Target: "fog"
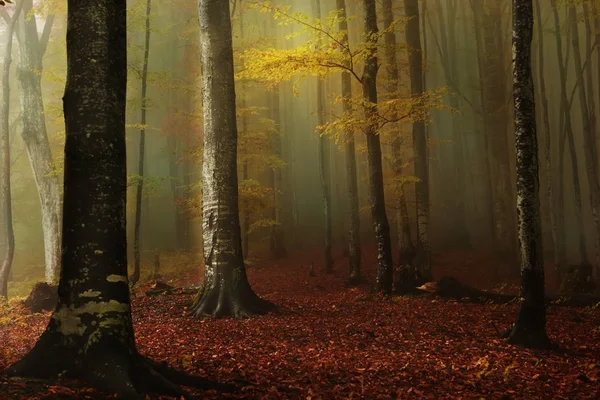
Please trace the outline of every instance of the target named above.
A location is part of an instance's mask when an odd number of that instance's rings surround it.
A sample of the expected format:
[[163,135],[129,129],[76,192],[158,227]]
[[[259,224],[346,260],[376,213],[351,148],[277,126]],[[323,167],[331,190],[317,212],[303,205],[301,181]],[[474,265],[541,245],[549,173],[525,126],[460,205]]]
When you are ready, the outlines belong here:
[[[434,270],[437,259],[451,253],[478,253],[491,260],[501,260],[509,271],[518,271],[516,226],[515,167],[511,59],[511,2],[507,0],[422,0],[421,27],[426,89],[443,93],[440,104],[433,105],[427,120],[430,209],[430,238]],[[133,243],[138,172],[140,129],[145,128],[145,171],[141,215],[141,241],[142,268],[149,268],[156,255],[189,254],[194,263],[202,264],[201,214],[202,122],[197,12],[194,2],[179,0],[153,0],[150,18],[150,44],[148,55],[146,125],[140,125],[146,1],[128,1],[129,67],[127,129],[129,188],[128,209],[129,243]],[[271,235],[279,235],[284,241],[288,256],[323,247],[325,227],[319,157],[317,78],[313,76],[299,76],[272,87],[259,79],[239,78],[235,85],[238,110],[238,162],[242,232],[248,265],[272,257]],[[565,67],[575,159],[572,164],[566,129],[552,2],[539,0],[543,35],[543,59],[539,58],[540,38],[536,30],[533,46],[540,168],[541,203],[546,267],[551,270],[557,261],[555,242],[565,243],[563,265],[596,264],[596,231],[590,203],[581,108],[586,106],[591,114],[593,132],[597,131],[595,117],[600,111],[600,52],[597,41],[600,36],[600,9],[596,1],[588,0],[576,6],[579,49],[584,65],[583,82],[578,81],[573,46],[575,34],[568,23],[569,7],[558,1],[559,33]],[[25,295],[36,281],[44,280],[45,261],[40,200],[23,134],[23,116],[34,111],[22,108],[21,95],[22,48],[15,34],[10,78],[10,171],[15,248],[8,296]],[[53,173],[61,182],[64,132],[61,98],[66,78],[66,6],[51,1],[33,4],[27,1],[18,25],[32,18],[42,39],[49,20],[52,24],[40,72],[45,125],[54,163]],[[262,12],[245,1],[235,2],[232,14],[236,73],[247,68],[240,54],[250,49],[296,49],[311,38],[310,29],[296,23],[279,24],[271,12]],[[392,140],[395,133],[402,138],[403,187],[414,241],[416,226],[411,120],[388,124],[380,132],[383,150],[386,205],[394,247],[397,247],[397,181],[392,166]],[[333,247],[338,251],[346,246],[349,213],[344,143],[328,135],[327,159],[330,191]],[[356,128],[355,137],[362,244],[373,245],[365,135]],[[407,96],[410,89],[403,8],[394,0],[396,50],[402,96]],[[342,113],[341,104],[334,99],[341,94],[340,70],[333,70],[324,77],[324,120],[329,123]],[[361,46],[363,30],[361,1],[347,0],[350,46]],[[545,82],[549,126],[551,170],[546,163],[543,101],[540,91],[540,68]],[[380,42],[378,84],[380,100],[385,103],[388,72],[382,38]],[[315,10],[313,1],[280,1],[291,9],[313,18]],[[579,229],[573,164],[579,177],[583,232]],[[7,21],[0,23],[0,63],[5,61]],[[552,234],[547,183],[551,180],[553,211],[556,218],[556,239]],[[334,0],[320,0],[322,18],[337,8]],[[587,104],[580,103],[579,85],[587,90]],[[353,94],[361,95],[360,84],[353,82]],[[586,260],[582,260],[581,232],[584,238]],[[368,252],[363,257],[365,264],[374,262]],[[383,15],[379,16],[379,28],[383,30]],[[311,261],[320,266],[324,261],[318,258]]]

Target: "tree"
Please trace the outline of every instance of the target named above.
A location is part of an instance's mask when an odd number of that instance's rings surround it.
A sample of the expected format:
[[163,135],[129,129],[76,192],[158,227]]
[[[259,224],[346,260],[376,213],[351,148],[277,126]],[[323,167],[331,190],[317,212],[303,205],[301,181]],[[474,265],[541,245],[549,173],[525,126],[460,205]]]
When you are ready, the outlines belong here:
[[9,122],[10,98],[10,66],[12,62],[12,48],[13,36],[15,25],[23,7],[23,2],[19,2],[8,22],[8,28],[4,35],[6,42],[5,53],[2,74],[2,103],[0,107],[0,163],[2,170],[0,177],[0,216],[2,225],[3,249],[4,254],[0,268],[0,298],[8,298],[8,280],[13,261],[15,244],[14,239],[12,208],[11,181],[11,168]]
[[[332,215],[330,171],[329,167],[330,163],[329,138],[322,133],[319,136],[318,146],[319,162],[319,172],[323,201],[324,239],[324,264],[326,273],[333,273],[332,240]],[[316,85],[317,107],[317,114],[318,126],[324,126],[324,114],[325,110],[324,103],[324,77],[317,77]],[[317,0],[312,3],[317,20],[321,20],[321,0]]]
[[[344,145],[346,169],[346,178],[348,190],[348,205],[349,215],[348,234],[349,284],[356,285],[362,281],[361,266],[360,223],[358,192],[357,175],[356,156],[354,134],[353,130],[349,129],[345,133],[345,145]],[[349,114],[351,111],[352,85],[352,78],[351,74],[347,69],[341,72],[341,86],[343,101],[343,112]],[[345,0],[336,0],[337,9],[340,14],[339,24],[338,22],[339,31],[343,33],[341,41],[342,45],[348,45],[348,26]],[[345,67],[349,67],[348,62]]]
[[6,371],[9,376],[25,376],[50,379],[62,376],[85,379],[91,385],[130,399],[143,399],[145,391],[180,397],[186,395],[176,384],[211,386],[205,380],[183,374],[147,359],[138,353],[134,340],[127,275],[126,219],[126,184],[125,115],[127,70],[126,65],[126,0],[105,0],[89,1],[69,0],[67,30],[67,82],[63,99],[66,133],[65,155],[62,253],[57,305],[45,330],[32,350],[23,358]]
[[[414,164],[415,176],[418,180],[416,184],[417,222],[417,237],[416,262],[418,281],[428,281],[432,280],[430,261],[429,234],[429,191],[428,187],[429,179],[427,152],[427,141],[424,121],[413,121],[413,143],[415,158]],[[405,28],[411,84],[411,94],[418,99],[423,93],[423,73],[418,0],[404,0],[405,14],[408,20]]]
[[274,309],[275,305],[261,298],[252,290],[247,277],[243,258],[238,203],[237,160],[237,134],[232,40],[229,2],[217,0],[199,0],[199,17],[200,31],[204,125],[203,188],[202,218],[205,267],[205,278],[192,307],[192,312],[197,316],[212,315],[216,317],[232,316],[240,318],[265,313]]
[[547,347],[551,344],[546,333],[544,274],[539,194],[538,155],[533,77],[531,67],[531,44],[533,36],[533,0],[513,0],[513,31],[512,35],[513,57],[513,96],[515,111],[515,143],[517,162],[517,183],[516,188],[517,196],[518,234],[521,257],[521,301],[518,316],[508,339],[510,343],[531,347]]
[[141,100],[140,133],[138,163],[138,180],[136,185],[135,208],[134,235],[133,256],[134,254],[134,271],[129,284],[135,285],[140,280],[140,236],[142,201],[142,197],[144,182],[145,144],[147,105],[147,91],[148,65],[150,41],[150,22],[151,0],[147,0],[146,5],[145,41],[141,81]]
[[49,40],[54,20],[54,14],[49,15],[46,19],[41,35],[38,37],[38,23],[35,15],[29,15],[33,7],[33,0],[23,0],[23,12],[18,22],[17,37],[20,50],[19,54],[18,75],[21,90],[19,91],[23,128],[21,136],[26,147],[39,196],[41,208],[45,258],[45,281],[56,285],[59,277],[60,262],[61,208],[61,191],[59,179],[56,173],[46,127],[46,115],[42,97],[41,74],[43,67],[43,59]]
[[[392,134],[392,169],[394,173],[396,204],[396,220],[399,257],[399,268],[394,278],[395,290],[401,292],[415,288],[415,273],[413,262],[415,251],[412,241],[410,222],[404,189],[405,180],[402,176],[402,139],[400,133],[400,127],[396,127]],[[394,19],[391,0],[384,0],[382,4],[385,34],[384,39],[386,47],[385,55],[388,63],[388,91],[390,96],[396,99],[399,95],[399,70],[397,58],[397,46],[395,33],[393,29]]]
[[[375,290],[387,293],[392,292],[393,280],[393,263],[392,259],[390,231],[385,205],[383,182],[383,172],[381,146],[376,123],[368,123],[365,132],[367,139],[367,156],[369,171],[369,190],[371,205],[371,216],[374,229],[377,248],[377,272]],[[377,17],[375,0],[363,0],[364,16],[364,28],[368,51],[366,55],[363,75],[361,80],[364,100],[364,112],[366,119],[372,121],[376,119],[377,97],[377,80],[378,64],[376,52],[377,48]]]

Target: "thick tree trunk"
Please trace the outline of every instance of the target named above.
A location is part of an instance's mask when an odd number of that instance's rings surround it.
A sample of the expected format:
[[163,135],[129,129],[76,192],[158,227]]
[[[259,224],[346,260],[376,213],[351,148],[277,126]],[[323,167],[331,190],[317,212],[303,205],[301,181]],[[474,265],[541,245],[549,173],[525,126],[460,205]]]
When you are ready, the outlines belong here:
[[2,36],[6,41],[2,73],[2,103],[0,106],[0,163],[2,170],[0,177],[0,218],[2,226],[0,233],[3,240],[2,246],[3,256],[0,266],[0,299],[8,297],[8,282],[13,260],[15,247],[13,226],[12,209],[11,176],[10,137],[9,122],[10,100],[10,68],[12,61],[12,48],[13,36],[16,22],[23,8],[23,2],[19,2],[8,22],[8,27]]
[[151,0],[147,0],[146,5],[146,10],[144,54],[141,81],[141,108],[139,145],[138,156],[138,181],[136,187],[134,230],[134,242],[133,246],[134,266],[133,274],[130,279],[130,284],[134,285],[140,280],[141,265],[140,246],[142,210],[142,200],[145,175],[144,167],[145,161],[145,148],[147,104],[147,87],[148,65],[150,41],[150,24]]
[[[582,63],[579,42],[576,11],[575,6],[570,6],[568,14],[575,69],[577,80],[580,84],[578,86],[578,90],[583,131],[585,161],[586,165],[592,215],[595,227],[596,260],[600,259],[600,187],[598,181],[595,150],[596,142],[592,129],[591,123],[592,123],[588,107],[588,98],[586,94],[586,87],[584,79],[584,71]],[[591,279],[592,268],[587,261],[587,254],[586,259],[582,260],[582,264],[579,268],[579,284],[586,285]]]
[[[367,149],[367,156],[369,172],[369,190],[371,206],[371,214],[375,235],[375,240],[377,248],[377,272],[375,290],[390,294],[393,287],[393,260],[391,250],[390,230],[385,205],[383,181],[382,153],[380,139],[374,123],[369,123],[366,129]],[[376,35],[378,31],[377,23],[376,4],[375,0],[363,0],[364,20],[364,29],[370,51],[366,57],[362,80],[365,118],[374,122],[377,109],[377,87],[376,83],[378,67],[376,52],[377,48]]]
[[[413,143],[415,176],[419,181],[415,184],[417,215],[417,233],[416,262],[418,281],[428,282],[433,279],[431,270],[430,259],[429,228],[429,177],[427,153],[427,140],[425,130],[425,122],[416,120],[413,124]],[[421,96],[424,90],[420,30],[419,9],[418,0],[404,0],[405,14],[408,19],[405,29],[409,63],[411,86],[411,94],[415,97]]]
[[199,11],[202,77],[202,91],[204,122],[203,193],[202,215],[205,268],[205,277],[204,282],[192,307],[192,312],[197,316],[212,315],[216,317],[234,316],[239,318],[267,312],[275,308],[273,304],[257,296],[249,284],[243,259],[238,203],[237,158],[237,137],[233,56],[229,2],[217,0],[199,0]]
[[42,35],[38,37],[37,25],[35,16],[26,16],[33,6],[32,0],[24,0],[24,12],[20,18],[17,36],[19,42],[20,54],[18,69],[18,77],[21,89],[19,93],[23,123],[22,137],[26,147],[39,195],[41,210],[45,257],[45,281],[52,284],[58,283],[60,265],[61,205],[59,180],[54,170],[54,163],[47,134],[41,84],[42,59],[45,52],[54,18],[52,15],[47,18]]
[[[401,157],[402,152],[401,143],[400,128],[393,130],[392,147],[392,168],[395,176],[396,218],[398,245],[399,254],[397,271],[394,278],[395,289],[402,291],[409,288],[413,289],[416,285],[416,276],[413,263],[415,252],[411,237],[411,230],[404,190],[404,183],[402,179],[402,167],[403,161]],[[384,36],[385,48],[385,55],[387,59],[388,81],[388,91],[390,96],[397,99],[399,95],[399,72],[396,54],[397,48],[395,33],[389,30],[393,23],[394,19],[392,7],[392,0],[383,0],[382,7],[384,19],[384,28],[386,32]],[[392,120],[397,119],[398,115],[391,115]]]
[[531,347],[548,347],[550,343],[545,330],[544,274],[539,193],[538,158],[533,80],[531,68],[531,45],[533,34],[533,7],[532,0],[513,0],[513,95],[515,107],[515,128],[517,163],[517,200],[518,230],[521,258],[521,303],[516,322],[508,339],[510,343]]
[[[351,285],[357,285],[362,281],[361,264],[360,223],[357,178],[357,171],[354,132],[348,130],[345,134],[345,143],[344,148],[346,168],[345,170],[348,194],[348,244],[349,276],[348,283]],[[352,97],[351,73],[345,70],[341,75],[341,85],[343,101],[343,109],[344,113],[350,113],[352,109],[350,101]],[[346,20],[347,16],[345,0],[336,0],[337,9],[340,14],[339,30],[345,33],[343,39],[344,44],[348,44],[348,24]]]
[[551,152],[551,137],[552,137],[549,119],[549,107],[545,81],[544,68],[545,64],[544,55],[544,35],[541,14],[540,0],[536,0],[535,3],[537,18],[539,22],[537,24],[538,46],[538,75],[540,92],[540,96],[542,104],[542,116],[545,146],[544,147],[544,158],[545,162],[547,183],[546,190],[548,198],[548,210],[550,223],[554,265],[556,272],[560,273],[561,268],[560,261],[560,252],[558,244],[558,236],[555,209],[553,187],[553,166]]

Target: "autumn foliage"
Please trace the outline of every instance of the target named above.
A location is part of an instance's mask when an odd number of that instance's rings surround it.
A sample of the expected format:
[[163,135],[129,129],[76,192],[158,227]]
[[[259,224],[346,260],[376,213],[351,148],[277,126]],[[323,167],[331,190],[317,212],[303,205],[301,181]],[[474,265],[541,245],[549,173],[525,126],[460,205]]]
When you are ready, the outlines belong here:
[[[191,303],[192,295],[143,296],[143,287],[132,302],[137,345],[143,354],[181,369],[221,381],[244,380],[241,392],[228,395],[196,391],[199,398],[308,399],[359,398],[420,398],[453,399],[460,398],[517,399],[522,398],[591,399],[600,396],[600,311],[598,307],[574,308],[551,306],[548,311],[548,331],[552,341],[561,347],[556,351],[532,351],[509,345],[497,335],[496,329],[506,329],[514,320],[517,305],[480,305],[423,298],[398,297],[394,298],[370,297],[368,285],[352,289],[344,287],[346,277],[341,268],[336,268],[336,275],[326,275],[317,267],[317,277],[309,277],[308,268],[311,257],[318,256],[309,252],[290,261],[250,268],[248,273],[252,285],[260,295],[282,306],[282,314],[261,316],[248,320],[198,320],[191,317],[186,308]],[[0,369],[17,360],[32,347],[45,325],[49,314],[31,314],[19,306],[1,309],[0,315]],[[55,383],[13,380],[0,380],[0,399],[36,398],[103,399],[108,397],[71,381]],[[173,283],[184,287],[198,281],[198,274]],[[366,265],[366,273],[371,282],[374,274],[373,265]],[[343,259],[336,254],[336,260],[341,264]],[[450,272],[435,270],[436,275]]]

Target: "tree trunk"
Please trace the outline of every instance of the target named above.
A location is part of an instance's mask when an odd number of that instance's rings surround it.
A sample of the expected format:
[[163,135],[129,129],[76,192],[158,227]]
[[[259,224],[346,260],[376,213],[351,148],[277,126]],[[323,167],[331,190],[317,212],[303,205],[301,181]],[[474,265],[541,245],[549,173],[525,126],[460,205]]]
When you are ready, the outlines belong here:
[[[344,147],[346,168],[345,175],[347,183],[348,197],[348,245],[349,275],[348,284],[353,285],[359,284],[363,279],[361,271],[360,217],[359,210],[356,157],[354,133],[350,130],[345,133],[345,143]],[[352,95],[351,74],[347,71],[343,71],[341,75],[341,85],[343,101],[343,113],[350,113],[352,109],[350,101]],[[336,5],[341,18],[338,26],[340,31],[345,33],[342,40],[344,44],[348,44],[348,24],[346,20],[347,16],[345,0],[336,0]]]
[[[464,137],[462,118],[460,114],[452,116],[452,132],[453,136],[452,151],[454,169],[451,174],[454,181],[455,194],[453,196],[455,203],[452,221],[454,241],[459,248],[471,248],[470,236],[466,224],[466,215],[465,172],[460,166],[464,159],[463,137]],[[456,29],[456,4],[450,1],[446,1],[447,9],[443,12],[440,0],[436,0],[438,10],[437,15],[440,32],[440,42],[442,63],[445,79],[449,87],[455,92],[449,98],[450,107],[456,110],[460,110],[460,105],[457,93],[460,89],[460,83],[457,60],[457,47],[456,42],[457,38]],[[445,19],[447,16],[447,25]]]
[[[367,124],[366,130],[368,167],[369,171],[369,190],[371,206],[371,214],[377,249],[377,272],[375,290],[379,292],[391,293],[393,286],[393,260],[391,250],[390,230],[385,206],[381,142],[374,122]],[[369,53],[366,57],[362,80],[362,84],[365,118],[370,121],[375,121],[375,117],[377,110],[377,87],[376,82],[377,78],[378,64],[376,53],[377,49],[377,42],[376,35],[378,31],[377,23],[376,4],[375,0],[363,0],[364,20],[364,27]]]
[[[584,77],[584,70],[582,64],[579,42],[576,11],[575,6],[569,6],[569,10],[568,15],[576,76],[579,83],[578,87],[582,124],[583,128],[584,150],[590,196],[592,215],[595,227],[595,237],[596,263],[600,257],[600,187],[598,183],[598,176],[596,166],[596,158],[594,149],[596,145],[596,141],[592,131],[591,120],[588,105]],[[592,269],[587,260],[587,253],[585,259],[579,267],[578,279],[580,284],[585,286],[590,282]]]
[[[395,179],[396,211],[396,218],[399,258],[398,270],[394,277],[395,289],[402,291],[416,286],[416,277],[413,264],[415,252],[411,237],[410,224],[404,190],[404,183],[402,179],[402,141],[399,127],[393,130],[392,145],[392,167]],[[392,7],[392,0],[383,0],[382,7],[385,33],[384,40],[386,48],[385,53],[388,65],[388,93],[393,98],[398,99],[400,89],[398,64],[396,54],[397,46],[395,33],[389,30],[393,23],[394,19]],[[390,117],[393,121],[398,118],[397,114]]]
[[[582,264],[588,264],[588,259],[583,220],[581,191],[577,160],[572,123],[570,103],[567,94],[567,73],[568,57],[563,56],[560,18],[556,6],[556,0],[551,0],[551,6],[553,11],[555,35],[557,52],[557,60],[559,69],[561,105],[561,117],[564,118],[564,132],[560,132],[562,136],[561,140],[563,144],[565,139],[567,139],[571,164],[571,171],[573,186],[573,190],[575,205],[575,227],[578,240],[579,250]],[[559,248],[559,260],[562,266],[566,262],[564,237],[564,233],[562,233],[563,237],[561,241],[562,245]],[[559,210],[564,214],[564,199],[562,188],[559,188]],[[562,231],[565,231],[564,222],[561,218]],[[561,153],[564,151],[562,146],[558,149]],[[564,156],[562,156],[562,163],[564,163]],[[559,173],[562,174],[562,165]]]
[[[318,141],[319,167],[319,171],[320,181],[323,199],[324,237],[324,265],[326,273],[333,273],[332,240],[332,220],[331,216],[332,212],[331,203],[330,177],[329,158],[330,154],[329,147],[329,138],[324,135],[320,135]],[[316,93],[317,99],[317,121],[318,126],[324,126],[324,81],[322,77],[317,77]],[[317,19],[321,20],[320,0],[316,0],[313,4],[314,12]]]
[[511,260],[515,260],[516,252],[515,225],[513,209],[514,199],[510,173],[509,146],[507,135],[509,112],[506,84],[504,48],[502,41],[501,20],[501,4],[494,0],[490,0],[490,4],[480,1],[470,2],[473,9],[477,35],[480,35],[478,48],[481,66],[480,73],[481,74],[484,121],[487,139],[487,156],[490,160],[490,167],[493,198],[493,242],[494,250],[498,256]]
[[538,62],[539,60],[538,75],[540,92],[540,96],[542,104],[542,117],[545,142],[544,151],[547,185],[546,189],[548,198],[548,210],[550,223],[553,252],[553,257],[555,270],[559,274],[562,267],[560,264],[561,258],[558,243],[558,238],[553,189],[553,166],[551,152],[551,137],[552,137],[549,119],[549,108],[545,82],[544,69],[545,64],[544,55],[544,34],[541,13],[540,0],[536,0],[535,3],[537,17],[538,21],[537,25],[538,45]]
[[[432,275],[430,261],[429,228],[429,178],[427,152],[427,140],[425,130],[425,123],[421,121],[414,121],[412,135],[413,139],[414,165],[415,175],[418,180],[415,185],[417,212],[417,233],[416,262],[418,282],[432,281]],[[405,29],[408,54],[412,96],[417,97],[421,96],[423,92],[423,75],[418,0],[404,0],[405,14],[408,20]]]
[[521,299],[520,308],[516,321],[508,339],[510,343],[531,347],[548,347],[550,343],[545,330],[544,273],[539,193],[538,158],[533,80],[531,68],[531,45],[533,34],[533,7],[532,0],[513,0],[513,95],[515,110],[515,143],[517,159],[517,200],[518,230],[521,258]]
[[243,259],[238,203],[237,156],[237,138],[233,54],[229,2],[213,0],[199,0],[199,12],[202,76],[202,87],[204,136],[202,222],[205,265],[205,279],[192,307],[192,312],[197,316],[212,315],[216,317],[234,316],[239,318],[264,313],[274,308],[273,304],[257,296],[249,284]]
[[145,176],[144,172],[145,154],[145,147],[147,104],[147,87],[148,65],[150,41],[150,24],[151,0],[147,0],[146,4],[145,25],[145,35],[144,54],[141,81],[141,110],[139,146],[138,159],[138,181],[136,187],[135,207],[134,234],[133,254],[134,258],[134,269],[133,274],[130,279],[130,285],[136,285],[140,278],[141,266],[140,248],[142,205],[143,188]]
[[15,25],[23,7],[23,2],[19,2],[9,20],[7,29],[2,36],[6,41],[5,52],[2,73],[2,103],[0,106],[0,164],[2,167],[2,171],[0,175],[0,217],[2,225],[3,253],[4,253],[0,267],[0,299],[4,298],[8,298],[8,282],[13,260],[15,247],[12,212],[11,173],[10,142],[9,120],[10,102],[10,66],[12,62],[12,52],[13,34],[15,29]]
[[26,147],[39,195],[41,210],[45,257],[45,279],[47,283],[56,284],[60,274],[61,232],[61,190],[58,177],[54,170],[54,163],[47,134],[41,84],[42,60],[46,49],[54,19],[53,15],[49,16],[46,20],[42,35],[38,37],[37,25],[35,16],[27,16],[34,5],[32,0],[24,0],[24,11],[20,19],[17,34],[20,50],[20,55],[18,69],[18,77],[21,89],[19,93],[23,123],[22,137]]
[[[286,253],[284,234],[282,227],[283,220],[282,215],[282,195],[283,191],[282,176],[282,172],[281,168],[273,168],[271,171],[271,176],[274,200],[273,204],[272,215],[275,225],[271,228],[270,237],[270,251],[273,258],[278,259],[285,257]],[[272,102],[272,113],[275,125],[276,132],[272,140],[273,151],[276,157],[282,160],[282,146],[281,141],[282,130],[280,106],[280,95],[279,88],[276,88],[274,92],[271,96]]]

